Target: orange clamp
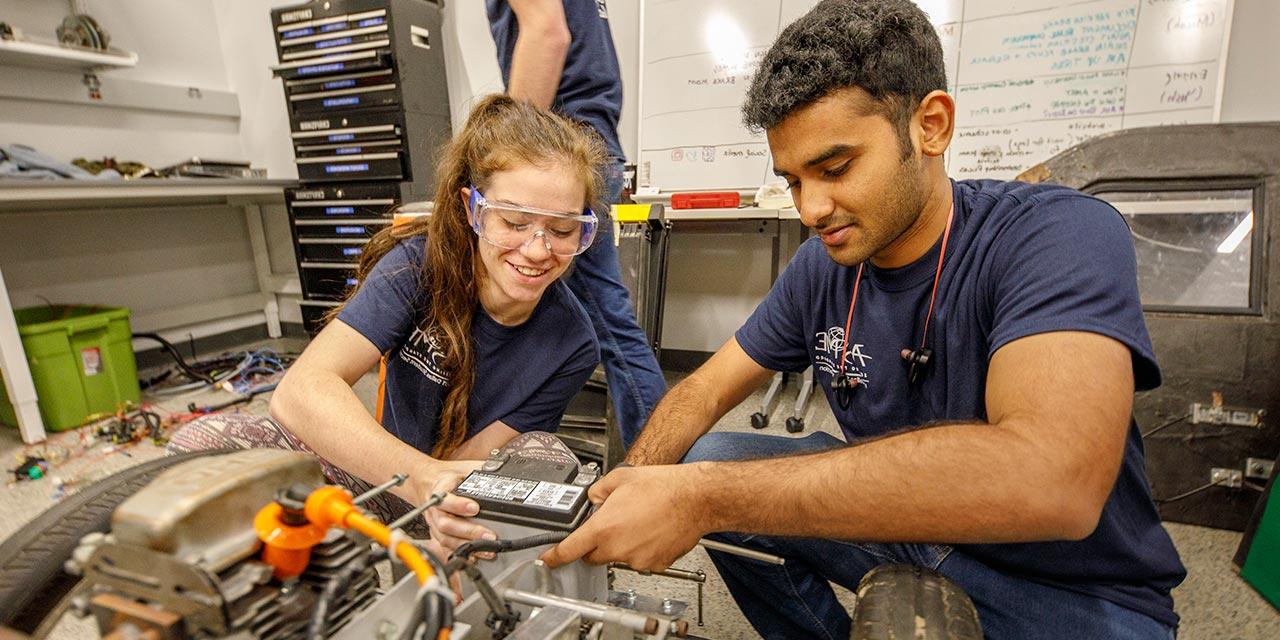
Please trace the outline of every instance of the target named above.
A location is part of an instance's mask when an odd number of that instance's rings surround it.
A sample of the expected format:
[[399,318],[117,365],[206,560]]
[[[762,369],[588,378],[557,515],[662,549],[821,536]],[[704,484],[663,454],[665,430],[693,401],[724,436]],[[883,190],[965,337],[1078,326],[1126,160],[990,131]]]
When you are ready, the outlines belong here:
[[254,528],[259,538],[264,544],[262,560],[273,567],[275,577],[281,580],[299,576],[308,565],[311,549],[324,539],[327,530],[310,522],[302,525],[289,525],[283,519],[284,509],[280,504],[273,502],[259,510],[254,519]]

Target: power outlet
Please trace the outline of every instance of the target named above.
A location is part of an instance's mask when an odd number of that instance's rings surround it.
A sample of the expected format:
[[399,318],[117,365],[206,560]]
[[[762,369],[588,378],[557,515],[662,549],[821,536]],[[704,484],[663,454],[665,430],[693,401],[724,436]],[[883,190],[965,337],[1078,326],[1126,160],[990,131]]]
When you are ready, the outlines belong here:
[[1274,462],[1266,459],[1252,458],[1248,458],[1246,462],[1244,474],[1246,478],[1255,479],[1268,480],[1271,478],[1274,468]]
[[1231,488],[1241,488],[1243,485],[1243,475],[1242,471],[1237,469],[1217,468],[1212,468],[1210,480],[1214,484]]

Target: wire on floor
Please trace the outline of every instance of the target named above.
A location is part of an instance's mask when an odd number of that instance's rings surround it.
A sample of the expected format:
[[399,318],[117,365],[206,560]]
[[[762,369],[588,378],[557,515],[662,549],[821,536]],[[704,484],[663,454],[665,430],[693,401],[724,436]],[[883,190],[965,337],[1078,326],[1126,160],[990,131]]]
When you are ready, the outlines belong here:
[[140,386],[151,394],[163,397],[184,394],[216,387],[234,393],[243,395],[279,379],[296,358],[291,355],[281,354],[270,348],[249,351],[229,352],[217,357],[203,360],[188,360],[170,343],[157,334],[140,333],[133,336],[159,342],[174,362],[173,366],[151,377],[140,380]]

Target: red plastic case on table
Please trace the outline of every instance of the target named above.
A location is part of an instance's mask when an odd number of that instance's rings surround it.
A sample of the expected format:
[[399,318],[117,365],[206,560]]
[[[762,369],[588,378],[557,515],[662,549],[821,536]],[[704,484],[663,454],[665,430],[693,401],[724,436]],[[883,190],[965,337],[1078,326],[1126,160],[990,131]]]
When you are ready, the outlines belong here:
[[671,209],[735,208],[740,205],[740,196],[738,192],[728,191],[721,192],[676,193],[671,196]]

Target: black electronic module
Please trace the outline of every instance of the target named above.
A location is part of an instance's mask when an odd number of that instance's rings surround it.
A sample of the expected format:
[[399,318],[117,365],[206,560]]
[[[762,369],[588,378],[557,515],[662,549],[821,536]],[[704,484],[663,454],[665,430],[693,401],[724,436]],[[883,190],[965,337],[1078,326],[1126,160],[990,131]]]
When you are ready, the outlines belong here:
[[475,500],[480,506],[479,518],[525,525],[551,530],[571,530],[580,524],[590,510],[586,492],[600,475],[595,463],[581,465],[573,452],[551,433],[532,432],[519,437],[500,450],[495,450],[480,468],[467,476],[453,492],[458,495]]

